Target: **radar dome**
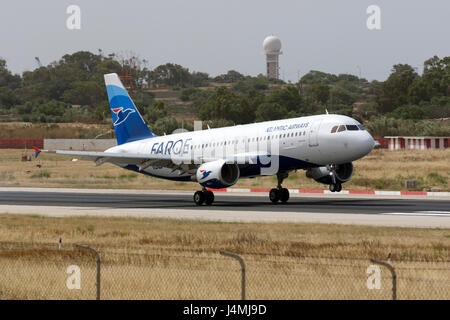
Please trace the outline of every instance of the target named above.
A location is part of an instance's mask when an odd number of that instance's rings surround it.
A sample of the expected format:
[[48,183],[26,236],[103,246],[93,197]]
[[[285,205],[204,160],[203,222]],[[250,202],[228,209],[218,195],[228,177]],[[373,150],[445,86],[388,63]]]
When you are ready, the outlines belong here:
[[268,53],[273,53],[280,52],[281,48],[281,41],[275,36],[271,35],[271,36],[266,37],[263,43],[263,47],[265,52]]

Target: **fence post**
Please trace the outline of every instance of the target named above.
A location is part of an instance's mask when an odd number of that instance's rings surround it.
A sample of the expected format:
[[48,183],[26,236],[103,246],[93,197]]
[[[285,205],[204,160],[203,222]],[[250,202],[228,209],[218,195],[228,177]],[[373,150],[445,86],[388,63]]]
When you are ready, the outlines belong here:
[[97,274],[96,286],[97,290],[96,296],[96,300],[100,300],[100,257],[97,251],[87,245],[80,245],[76,244],[75,246],[82,249],[86,249],[92,252],[96,258]]
[[397,298],[397,276],[395,270],[392,265],[388,262],[376,259],[371,259],[370,261],[373,263],[378,264],[384,266],[390,270],[392,277],[392,300],[396,300]]
[[227,256],[229,256],[239,261],[239,262],[241,266],[241,299],[244,300],[245,300],[245,285],[246,287],[245,278],[245,264],[243,259],[238,255],[230,252],[224,251],[220,251],[220,254]]

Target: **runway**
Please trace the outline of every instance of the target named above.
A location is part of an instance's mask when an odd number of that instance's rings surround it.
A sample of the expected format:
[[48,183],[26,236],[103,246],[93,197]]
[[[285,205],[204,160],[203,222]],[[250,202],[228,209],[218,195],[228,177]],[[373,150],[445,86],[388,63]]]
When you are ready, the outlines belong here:
[[306,196],[302,195],[293,195],[287,204],[271,204],[266,194],[235,194],[215,193],[215,203],[211,206],[196,206],[192,200],[192,191],[152,191],[106,190],[54,189],[8,188],[0,188],[0,213],[34,214],[60,217],[77,215],[152,217],[161,217],[185,219],[201,219],[227,221],[258,222],[313,222],[397,226],[450,228],[450,199],[425,199],[418,197],[376,197],[329,195]]

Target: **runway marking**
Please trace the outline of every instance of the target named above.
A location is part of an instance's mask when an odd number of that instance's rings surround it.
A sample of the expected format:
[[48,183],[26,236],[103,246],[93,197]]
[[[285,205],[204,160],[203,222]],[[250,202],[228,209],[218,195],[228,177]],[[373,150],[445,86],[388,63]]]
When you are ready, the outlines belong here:
[[446,217],[450,217],[450,212],[448,211],[419,211],[417,212],[395,212],[385,213],[381,213],[379,214],[388,215],[397,215],[416,216],[433,216]]

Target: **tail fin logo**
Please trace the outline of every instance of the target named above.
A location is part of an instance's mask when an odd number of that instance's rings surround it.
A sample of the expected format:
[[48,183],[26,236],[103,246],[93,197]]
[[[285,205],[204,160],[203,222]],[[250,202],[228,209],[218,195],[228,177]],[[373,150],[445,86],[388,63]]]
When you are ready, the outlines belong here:
[[123,107],[119,107],[119,108],[112,109],[112,110],[117,117],[117,118],[113,125],[115,126],[119,125],[125,121],[128,117],[130,114],[135,112],[136,111],[130,108],[124,110]]

